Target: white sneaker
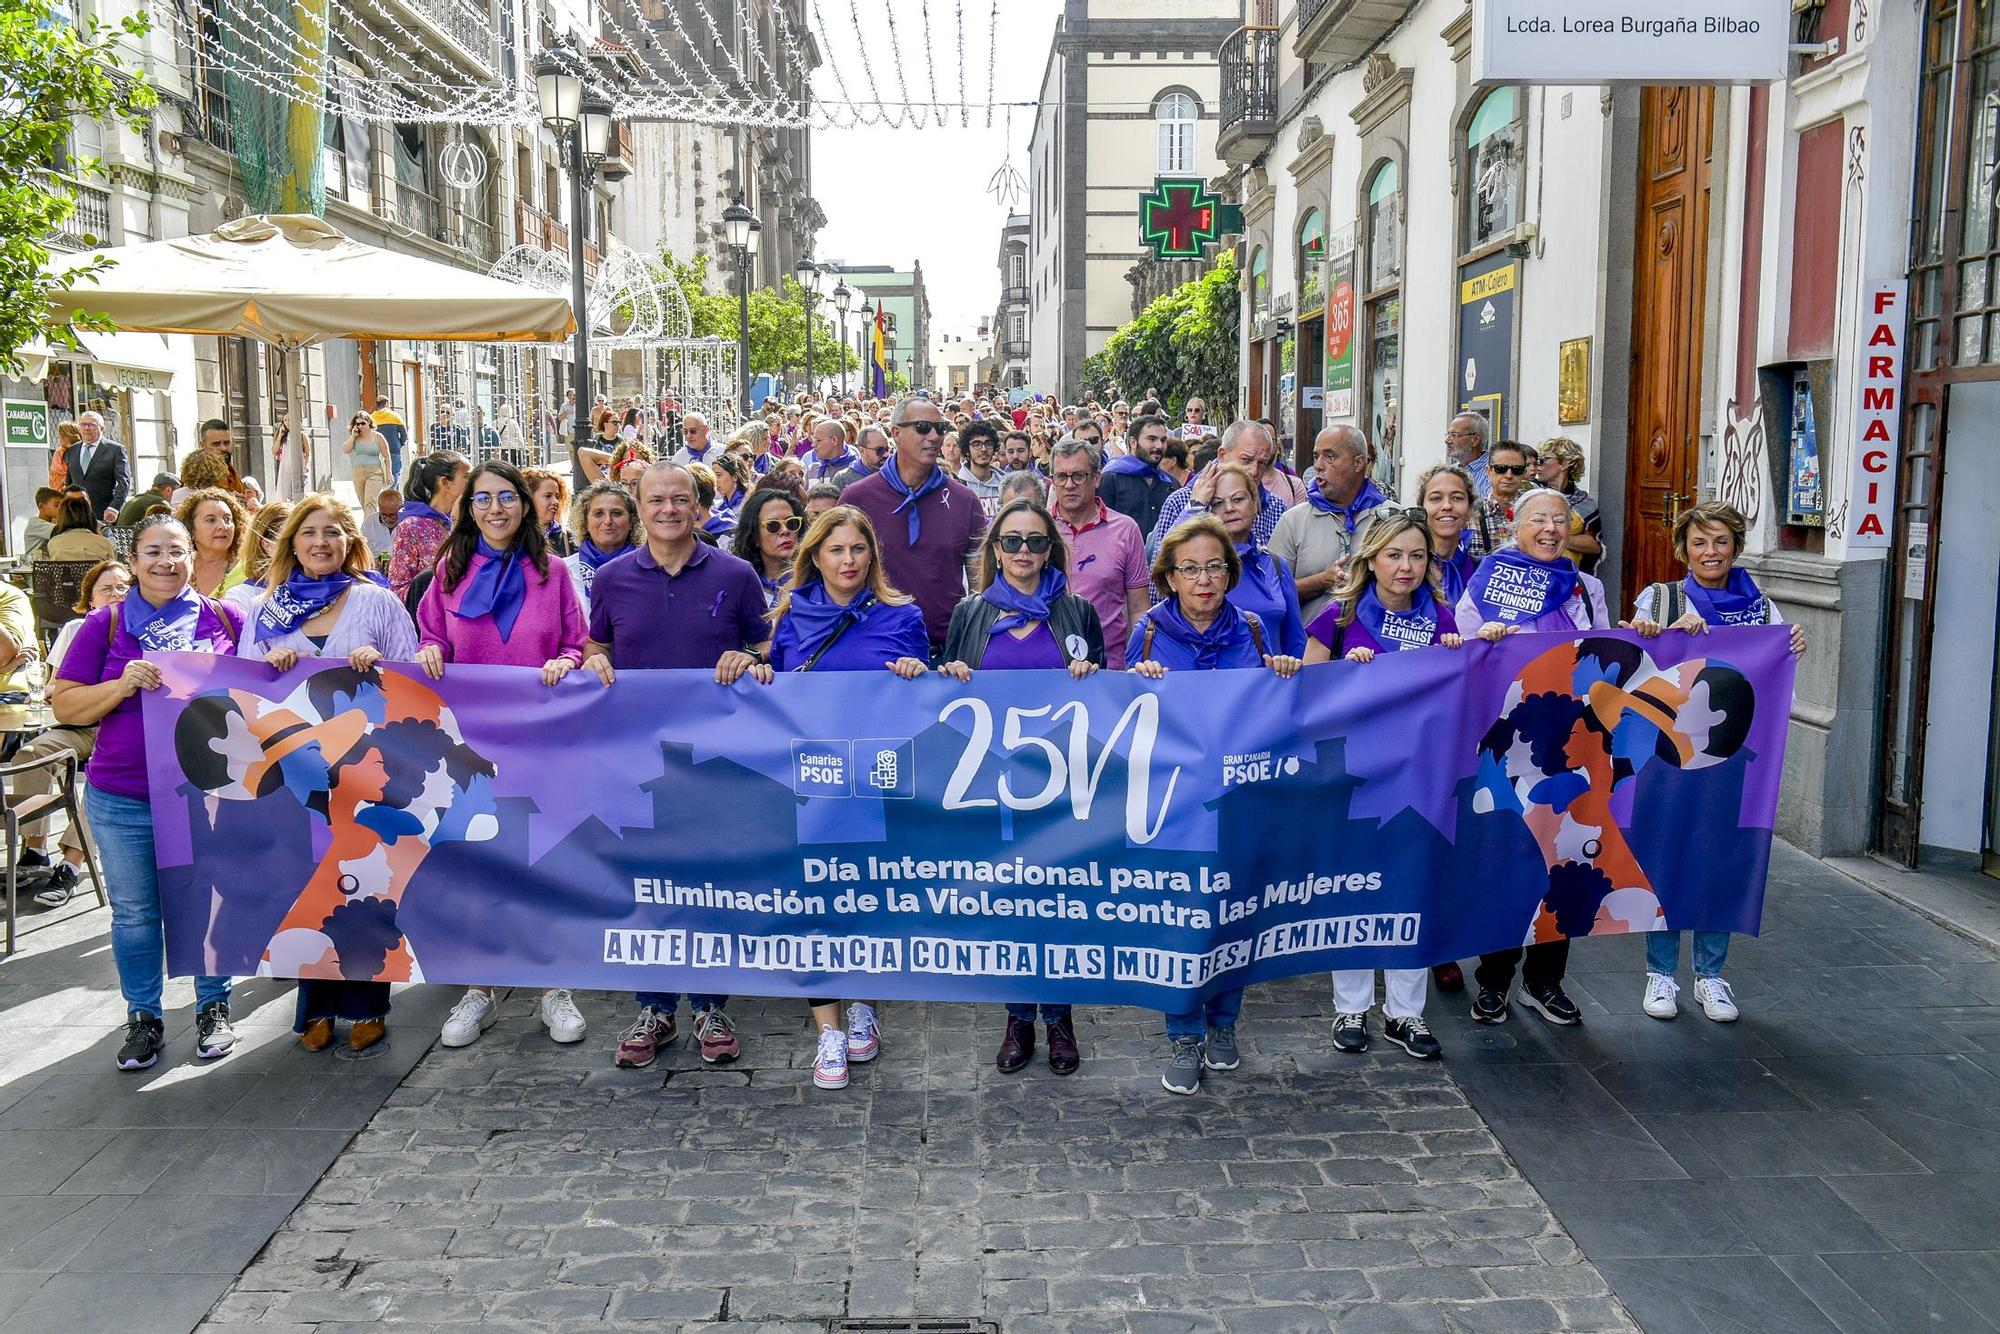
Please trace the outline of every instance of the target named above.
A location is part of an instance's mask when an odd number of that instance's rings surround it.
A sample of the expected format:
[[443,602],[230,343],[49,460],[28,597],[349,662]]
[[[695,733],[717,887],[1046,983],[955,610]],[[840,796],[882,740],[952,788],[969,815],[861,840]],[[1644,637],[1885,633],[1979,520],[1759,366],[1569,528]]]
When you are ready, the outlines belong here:
[[1643,1007],[1646,1014],[1657,1019],[1671,1020],[1677,1017],[1678,1009],[1676,1000],[1679,989],[1677,982],[1670,975],[1648,972]]
[[848,1013],[847,1058],[856,1063],[864,1063],[874,1060],[881,1046],[876,1014],[873,1006],[858,1002],[850,1005]]
[[468,988],[465,994],[453,1008],[442,1026],[440,1043],[446,1048],[457,1048],[470,1045],[497,1021],[497,1006],[490,991],[479,988]]
[[817,1088],[835,1090],[847,1087],[849,1083],[849,1040],[847,1034],[831,1026],[821,1028],[813,1069],[813,1082]]
[[570,989],[551,989],[544,992],[539,1003],[538,1013],[552,1040],[560,1044],[571,1044],[581,1041],[585,1034],[585,1021],[574,1002]]
[[1695,995],[1708,1019],[1721,1023],[1735,1022],[1740,1017],[1740,1012],[1733,999],[1733,993],[1729,984],[1720,977],[1696,979]]

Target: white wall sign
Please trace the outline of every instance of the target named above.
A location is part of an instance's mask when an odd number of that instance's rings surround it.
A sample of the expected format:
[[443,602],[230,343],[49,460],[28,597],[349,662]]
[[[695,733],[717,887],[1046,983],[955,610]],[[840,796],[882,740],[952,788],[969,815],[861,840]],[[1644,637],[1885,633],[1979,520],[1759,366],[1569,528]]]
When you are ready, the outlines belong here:
[[1884,282],[1863,293],[1857,366],[1859,396],[1848,488],[1846,547],[1849,553],[1887,552],[1891,539],[1901,416],[1906,322],[1907,280]]
[[1651,84],[1772,82],[1787,78],[1792,25],[1791,0],[1730,0],[1729,4],[1690,5],[1687,0],[1474,0],[1472,76],[1475,81],[1556,84],[1593,84],[1630,81]]

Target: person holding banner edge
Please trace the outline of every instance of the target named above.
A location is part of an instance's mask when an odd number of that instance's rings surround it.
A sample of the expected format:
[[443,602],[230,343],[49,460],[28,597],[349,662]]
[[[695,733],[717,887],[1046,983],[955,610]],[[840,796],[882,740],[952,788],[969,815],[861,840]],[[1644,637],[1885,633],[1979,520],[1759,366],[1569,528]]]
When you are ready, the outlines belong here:
[[[1429,516],[1421,509],[1377,510],[1332,601],[1308,629],[1307,665],[1338,659],[1363,665],[1386,653],[1437,646],[1456,649],[1464,645],[1454,617],[1442,598],[1431,561]],[[1423,1019],[1428,968],[1381,970],[1384,980],[1383,1035],[1418,1060],[1441,1059],[1442,1047]],[[1376,969],[1336,970],[1331,975],[1336,1007],[1333,1044],[1341,1051],[1359,1053],[1367,1049],[1366,1014],[1374,999]]]
[[[812,522],[795,555],[791,585],[771,614],[770,660],[762,663],[726,662],[718,666],[718,680],[728,684],[745,675],[766,686],[781,672],[886,670],[907,681],[927,675],[929,647],[924,613],[913,598],[889,585],[874,527],[864,510],[838,503]],[[812,1076],[816,1087],[833,1091],[849,1085],[849,1064],[872,1061],[881,1049],[876,1001],[855,1001],[842,1028],[838,998],[809,1000],[818,1036]]]
[[[551,559],[541,523],[530,517],[532,498],[526,479],[510,465],[496,461],[483,464],[466,485],[468,491],[440,551],[436,574],[424,593],[416,615],[421,642],[415,661],[433,680],[442,679],[447,662],[540,667],[543,683],[552,688],[582,662],[586,626],[568,568]],[[446,1019],[440,1039],[445,1047],[468,1046],[498,1019],[497,1005],[490,987],[471,986]],[[585,1023],[568,988],[546,989],[538,1005],[538,1015],[554,1041],[565,1044],[583,1040]]]
[[[717,682],[732,684],[747,666],[765,662],[769,641],[761,581],[749,563],[697,539],[698,490],[691,465],[655,462],[642,475],[637,492],[646,541],[631,557],[605,564],[592,586],[585,666],[610,687],[615,667],[631,670],[715,669]],[[677,1037],[678,993],[641,991],[634,996],[640,1013],[619,1039],[613,1062],[622,1069],[645,1068]],[[700,1059],[709,1065],[735,1060],[741,1046],[725,1010],[727,995],[688,994]]]
[[[86,817],[101,854],[112,912],[111,946],[128,1012],[125,1040],[115,1058],[117,1069],[131,1071],[152,1067],[164,1046],[164,938],[139,692],[161,687],[160,668],[141,657],[148,651],[206,652],[233,657],[243,629],[235,611],[192,590],[194,542],[179,520],[160,515],[144,522],[134,535],[132,567],[136,582],[122,601],[89,613],[47,693],[56,721],[66,726],[99,726],[83,792]],[[237,1042],[229,1011],[231,982],[223,976],[196,977],[196,1056],[212,1060],[228,1054]]]
[[[1712,627],[1785,624],[1776,603],[1762,594],[1751,575],[1735,565],[1747,531],[1747,521],[1733,506],[1713,500],[1687,509],[1677,518],[1672,533],[1674,554],[1689,572],[1682,582],[1649,584],[1636,598],[1632,620],[1620,624],[1649,640],[1669,629],[1688,634],[1702,634]],[[1721,976],[1731,940],[1728,931],[1694,931],[1691,949],[1696,999],[1706,1017],[1715,1022],[1733,1022],[1741,1016],[1730,986]],[[1658,930],[1647,934],[1646,984],[1641,1007],[1651,1017],[1669,1021],[1678,1015],[1676,974],[1683,930]],[[1789,626],[1790,649],[1802,656],[1807,646],[1803,626]]]
[[[355,673],[368,673],[379,661],[410,662],[418,651],[417,632],[399,598],[375,578],[373,557],[348,506],[331,495],[312,494],[296,504],[280,530],[268,572],[269,591],[255,604],[254,619],[238,653],[242,658],[265,661],[280,673],[291,670],[302,657],[345,657]],[[384,1038],[390,1006],[390,983],[302,978],[298,984],[295,1028],[306,1051],[321,1052],[334,1041],[336,1018],[349,1021],[348,1047],[363,1052]]]
[[[1017,499],[1002,506],[982,540],[978,568],[981,591],[964,599],[953,612],[940,672],[962,683],[970,683],[974,670],[1065,670],[1078,681],[1105,667],[1106,651],[1100,619],[1093,604],[1068,590],[1068,552],[1051,513],[1030,499]],[[995,1061],[1002,1074],[1023,1069],[1034,1055],[1036,1004],[1008,1003],[1004,1036]],[[1049,1067],[1058,1075],[1072,1074],[1081,1063],[1069,1004],[1043,1004],[1038,1008],[1047,1031]]]
[[[1477,625],[1479,637],[1491,642],[1525,631],[1569,632],[1609,628],[1604,589],[1596,577],[1582,573],[1565,553],[1573,519],[1569,500],[1561,492],[1535,487],[1521,494],[1514,504],[1513,544],[1483,558],[1454,609],[1460,625]],[[1483,954],[1474,975],[1478,990],[1471,1007],[1472,1018],[1481,1024],[1496,1025],[1508,1019],[1508,996],[1517,967],[1522,967],[1521,1003],[1551,1024],[1568,1027],[1581,1022],[1581,1012],[1563,990],[1570,941],[1560,939]]]
[[[1137,621],[1126,653],[1131,672],[1157,681],[1170,670],[1205,670],[1267,667],[1282,679],[1290,679],[1304,665],[1299,658],[1270,651],[1278,647],[1256,615],[1238,610],[1227,598],[1241,577],[1242,566],[1227,528],[1211,515],[1184,520],[1163,536],[1153,566],[1154,581],[1163,598]],[[1230,1071],[1241,1065],[1235,1030],[1245,988],[1220,990],[1194,1011],[1166,1016],[1166,1030],[1173,1047],[1160,1079],[1168,1092],[1189,1096],[1198,1091],[1204,1070]]]

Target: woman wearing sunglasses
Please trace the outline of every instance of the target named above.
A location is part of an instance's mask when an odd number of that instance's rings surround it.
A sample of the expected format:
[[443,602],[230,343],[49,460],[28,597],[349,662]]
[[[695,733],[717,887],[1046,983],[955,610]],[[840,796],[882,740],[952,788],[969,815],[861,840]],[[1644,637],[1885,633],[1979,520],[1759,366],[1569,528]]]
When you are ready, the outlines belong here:
[[640,526],[637,505],[630,492],[616,484],[601,482],[586,488],[570,507],[569,530],[581,534],[575,553],[564,558],[582,608],[588,613],[590,591],[598,569],[639,545]]
[[[533,512],[528,482],[514,467],[498,461],[483,463],[468,483],[468,495],[443,546],[437,572],[419,604],[417,619],[420,641],[415,660],[432,679],[442,679],[446,662],[540,668],[544,686],[553,687],[582,662],[587,625],[568,569],[550,558],[543,527]],[[445,1047],[468,1046],[497,1020],[497,1005],[491,987],[471,986],[444,1022],[441,1039]],[[585,1024],[568,989],[550,989],[540,998],[539,1015],[554,1041],[567,1044],[582,1041]]]
[[[1067,550],[1048,511],[1032,499],[1016,499],[1004,504],[982,539],[976,573],[982,592],[964,598],[953,611],[940,672],[967,683],[975,670],[1064,670],[1079,681],[1103,667],[1106,660],[1101,621],[1093,605],[1067,588]],[[1004,1074],[1026,1067],[1035,1049],[1036,1004],[1008,1003],[1006,1027],[995,1065]],[[1059,1076],[1074,1073],[1080,1062],[1069,1004],[1044,1004],[1038,1008],[1047,1030],[1049,1068]]]
[[[1127,650],[1128,670],[1155,680],[1176,671],[1267,667],[1283,680],[1294,676],[1304,663],[1297,657],[1281,653],[1271,633],[1255,614],[1241,611],[1227,599],[1241,577],[1242,564],[1227,529],[1212,515],[1202,515],[1176,525],[1162,540],[1152,568],[1155,585],[1164,597],[1135,624]],[[1241,1063],[1235,1033],[1244,988],[1220,990],[1190,1012],[1167,1015],[1166,1028],[1173,1047],[1160,1081],[1169,1092],[1190,1095],[1198,1091],[1204,1070],[1233,1070]]]
[[[928,671],[928,640],[921,611],[912,598],[890,586],[881,562],[875,529],[862,510],[839,504],[814,520],[795,552],[791,587],[784,591],[773,614],[770,662],[744,666],[718,665],[718,679],[730,685],[740,673],[768,685],[779,671],[889,671],[903,680],[921,679]],[[838,998],[809,1000],[818,1037],[812,1075],[815,1087],[831,1090],[847,1087],[850,1064],[872,1061],[881,1049],[876,1001],[851,1003],[843,1029]]]
[[775,610],[790,583],[794,558],[807,521],[804,504],[788,490],[759,486],[745,501],[732,537],[732,553],[751,564],[760,576],[767,608]]

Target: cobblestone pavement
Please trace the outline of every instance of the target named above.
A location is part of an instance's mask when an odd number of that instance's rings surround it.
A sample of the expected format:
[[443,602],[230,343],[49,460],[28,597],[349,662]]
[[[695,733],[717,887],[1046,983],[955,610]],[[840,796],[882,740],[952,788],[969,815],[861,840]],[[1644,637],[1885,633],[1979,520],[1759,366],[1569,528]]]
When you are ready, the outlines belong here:
[[1633,1326],[1440,1065],[1416,1062],[1384,1044],[1357,1058],[1332,1051],[1323,978],[1256,989],[1241,1025],[1245,1063],[1189,1099],[1165,1094],[1157,1078],[1164,1042],[1159,1017],[1110,1008],[1080,1012],[1084,1070],[1061,1080],[1042,1061],[1011,1077],[990,1067],[1002,1014],[997,1006],[888,1005],[883,1055],[840,1094],[813,1090],[806,1019],[800,1002],[737,1002],[746,1059],[735,1069],[707,1070],[683,1048],[645,1073],[611,1069],[612,998],[586,998],[592,1036],[581,1047],[555,1049],[532,1020],[530,993],[515,992],[499,1025],[468,1050],[435,1050],[393,1096],[211,1315],[210,1327],[509,1321],[546,1328],[764,1322],[820,1331],[839,1317],[988,1317],[1008,1329],[1622,1330]]

